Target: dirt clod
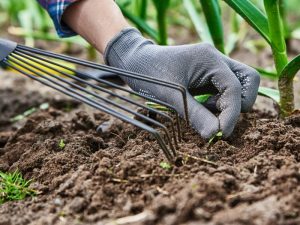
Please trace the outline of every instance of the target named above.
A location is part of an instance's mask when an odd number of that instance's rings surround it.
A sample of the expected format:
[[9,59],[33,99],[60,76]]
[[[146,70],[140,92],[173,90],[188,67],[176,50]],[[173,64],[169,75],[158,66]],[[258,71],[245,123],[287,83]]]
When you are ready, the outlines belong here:
[[[178,152],[180,165],[172,166],[167,169],[160,166],[160,162],[167,162],[162,151],[151,135],[131,125],[113,119],[105,114],[94,111],[87,111],[79,103],[69,106],[61,100],[57,103],[50,101],[48,110],[38,111],[21,121],[18,127],[6,120],[18,113],[43,102],[34,97],[26,98],[34,93],[28,93],[12,101],[0,102],[1,120],[0,137],[0,170],[4,172],[18,170],[28,179],[33,179],[32,188],[38,190],[39,195],[33,199],[28,198],[22,201],[6,203],[0,206],[0,225],[47,224],[111,224],[122,221],[131,224],[162,224],[166,225],[187,224],[279,224],[299,224],[300,218],[300,125],[300,114],[295,114],[285,120],[281,120],[256,112],[242,115],[232,136],[227,140],[220,140],[210,145],[200,137],[196,132],[182,124],[184,136]],[[0,89],[0,96],[19,95],[11,90]],[[104,128],[102,132],[97,133],[96,129],[102,123]],[[59,147],[60,140],[64,141],[64,148]],[[6,108],[12,104],[11,111]]]

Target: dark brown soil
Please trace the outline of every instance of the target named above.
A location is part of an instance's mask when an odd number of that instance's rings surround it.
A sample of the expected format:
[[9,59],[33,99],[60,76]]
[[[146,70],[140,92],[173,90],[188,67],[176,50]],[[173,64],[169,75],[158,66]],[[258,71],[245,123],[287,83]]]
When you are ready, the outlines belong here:
[[[161,167],[160,163],[165,161],[164,155],[153,138],[147,133],[132,126],[111,118],[107,115],[94,111],[87,112],[77,103],[69,100],[57,101],[43,97],[38,93],[23,90],[22,94],[12,89],[0,89],[0,171],[20,170],[27,179],[34,179],[32,187],[41,193],[35,197],[16,202],[8,202],[0,206],[0,225],[47,224],[205,224],[300,224],[300,113],[296,114],[284,120],[279,120],[262,113],[254,113],[242,115],[234,133],[228,141],[221,140],[210,145],[204,141],[192,129],[184,128],[184,138],[179,150],[184,160],[184,165],[167,170]],[[37,106],[46,101],[50,103],[50,109],[40,110],[26,119],[14,124],[8,122],[10,118],[32,107]],[[94,132],[98,124],[111,123],[101,134]],[[59,146],[59,142],[63,139],[66,145],[62,150]]]

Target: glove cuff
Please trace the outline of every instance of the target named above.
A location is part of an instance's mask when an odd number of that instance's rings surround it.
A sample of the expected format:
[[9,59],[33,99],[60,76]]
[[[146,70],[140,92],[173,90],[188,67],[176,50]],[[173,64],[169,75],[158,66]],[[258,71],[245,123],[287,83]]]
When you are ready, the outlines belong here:
[[148,40],[143,37],[140,31],[135,28],[131,27],[122,30],[113,38],[110,40],[106,47],[104,54],[104,60],[107,65],[118,67],[119,63],[122,63],[122,59],[127,56],[132,52],[138,48],[142,43],[148,43],[155,44],[150,40]]

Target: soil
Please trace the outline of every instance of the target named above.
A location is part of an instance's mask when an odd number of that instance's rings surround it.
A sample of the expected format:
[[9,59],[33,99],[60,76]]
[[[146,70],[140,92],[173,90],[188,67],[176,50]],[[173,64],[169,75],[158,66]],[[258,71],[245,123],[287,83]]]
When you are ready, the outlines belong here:
[[[19,170],[25,178],[34,180],[31,187],[40,193],[35,197],[15,202],[8,202],[0,206],[0,225],[50,224],[190,224],[291,224],[300,224],[300,112],[284,120],[280,120],[265,112],[257,111],[242,115],[233,135],[227,140],[220,140],[210,144],[201,139],[197,133],[182,124],[184,137],[178,151],[183,157],[184,165],[180,167],[173,166],[169,169],[165,169],[160,166],[160,162],[166,162],[164,155],[154,139],[148,133],[100,112],[92,110],[72,100],[38,91],[40,87],[34,88],[36,84],[26,81],[11,79],[13,82],[0,87],[0,171],[12,171]],[[45,110],[39,110],[23,120],[13,123],[9,119],[33,107],[37,107],[46,101],[51,106]],[[95,131],[99,124],[108,125],[100,134]],[[58,147],[61,139],[66,143],[64,148]],[[30,89],[23,88],[29,85]]]

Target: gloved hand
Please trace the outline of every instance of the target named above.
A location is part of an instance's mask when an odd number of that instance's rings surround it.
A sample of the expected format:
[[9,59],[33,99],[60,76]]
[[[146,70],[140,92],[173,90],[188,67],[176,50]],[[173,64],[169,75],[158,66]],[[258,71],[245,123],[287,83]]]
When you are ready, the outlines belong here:
[[[260,78],[257,72],[252,68],[229,58],[221,53],[212,46],[208,44],[199,44],[176,46],[160,46],[155,44],[151,41],[144,38],[139,31],[133,28],[126,28],[113,38],[106,48],[104,57],[108,65],[167,81],[180,84],[187,88],[189,92],[187,96],[189,117],[192,126],[200,133],[202,137],[208,139],[221,130],[226,138],[231,134],[241,112],[246,112],[250,110],[256,99]],[[180,93],[171,89],[131,78],[127,78],[123,78],[133,90],[158,99],[173,105],[182,117],[184,114],[184,110],[182,98]],[[193,95],[207,94],[209,93],[213,94],[216,100],[216,107],[220,112],[218,117],[194,99]]]

